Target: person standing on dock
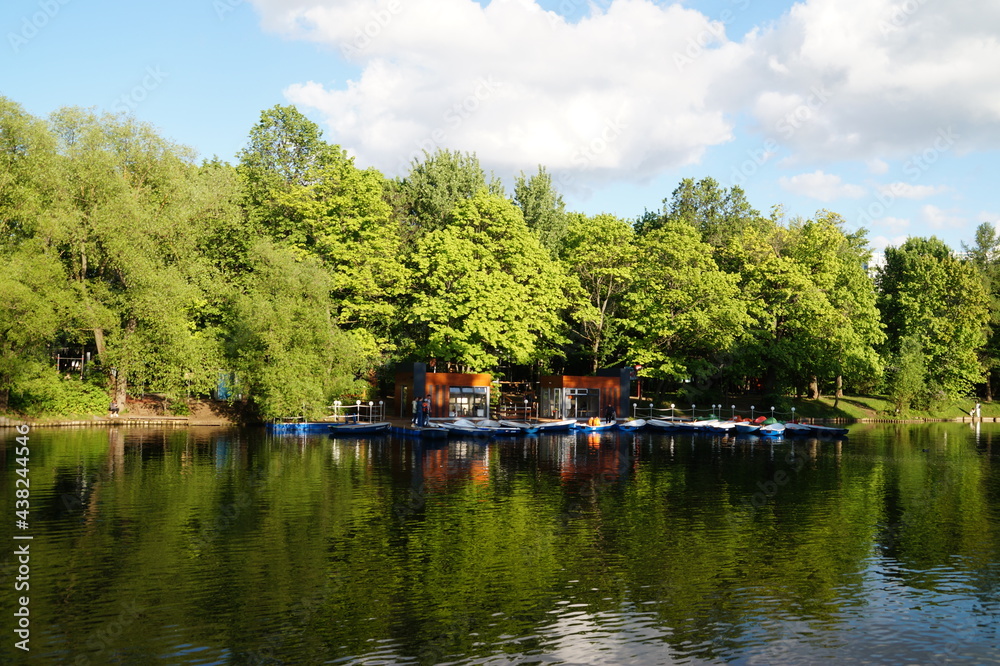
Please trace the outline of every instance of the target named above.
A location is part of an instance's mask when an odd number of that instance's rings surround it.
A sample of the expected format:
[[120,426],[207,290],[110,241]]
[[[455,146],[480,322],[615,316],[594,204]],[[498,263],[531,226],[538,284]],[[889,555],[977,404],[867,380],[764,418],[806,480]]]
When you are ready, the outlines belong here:
[[418,427],[423,427],[425,418],[425,409],[424,400],[418,397],[415,401],[415,425]]
[[616,421],[616,411],[613,406],[613,405],[609,403],[606,408],[605,413],[605,420],[608,424]]
[[431,416],[431,397],[429,393],[422,401],[423,409],[423,426],[425,427],[429,425],[429,420]]

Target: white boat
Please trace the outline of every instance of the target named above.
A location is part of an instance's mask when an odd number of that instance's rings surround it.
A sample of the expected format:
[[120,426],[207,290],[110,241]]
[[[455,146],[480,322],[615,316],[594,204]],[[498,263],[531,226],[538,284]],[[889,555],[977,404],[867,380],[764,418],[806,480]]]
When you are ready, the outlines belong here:
[[771,438],[783,438],[785,431],[785,424],[781,423],[772,423],[774,424],[763,425],[757,433],[760,437]]
[[634,431],[639,430],[643,428],[647,425],[647,421],[643,419],[633,419],[619,424],[619,428],[625,430],[630,431]]
[[679,428],[680,421],[669,419],[648,419],[644,422],[650,426],[660,429],[667,430],[678,430]]
[[516,436],[522,434],[522,429],[515,427],[508,427],[495,420],[484,419],[476,422],[476,425],[492,432],[492,434],[499,436]]
[[577,422],[575,419],[564,419],[557,421],[530,423],[520,421],[500,420],[499,423],[504,426],[520,428],[522,432],[529,433],[567,431],[576,426]]
[[447,430],[451,433],[466,435],[489,436],[492,434],[487,428],[482,428],[474,422],[468,419],[460,418],[453,421],[438,421],[436,425]]
[[789,423],[785,423],[785,434],[791,436],[807,436],[815,433],[813,426],[799,423],[787,422]]

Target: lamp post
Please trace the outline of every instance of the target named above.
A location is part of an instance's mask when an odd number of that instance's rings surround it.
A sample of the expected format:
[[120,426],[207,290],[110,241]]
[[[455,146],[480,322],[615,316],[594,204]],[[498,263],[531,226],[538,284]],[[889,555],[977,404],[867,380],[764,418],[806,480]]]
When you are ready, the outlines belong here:
[[732,415],[731,413],[731,418],[735,419],[735,405],[731,405]]
[[380,411],[380,419],[384,419],[384,401],[380,399],[379,403]]
[[670,406],[671,410],[671,421],[675,420],[674,419],[674,415],[675,405],[673,402]]
[[795,420],[795,413],[796,409],[795,407],[791,407],[791,410],[792,418],[791,420],[794,424]]
[[368,421],[371,422],[373,421],[372,415],[374,402],[369,400],[368,404],[369,408],[369,417]]
[[751,411],[751,421],[754,420],[754,412],[755,408],[752,404],[750,407]]
[[356,400],[356,409],[354,421],[356,424],[359,420],[360,416],[360,410],[361,402],[360,400]]
[[528,422],[529,416],[528,405],[529,401],[526,397],[524,400],[524,420]]
[[696,406],[697,405],[693,404],[691,406],[692,416],[691,414],[691,419],[694,420],[696,415],[695,414],[695,410]]
[[771,417],[773,420],[774,416],[774,413],[775,407],[773,406],[771,406]]

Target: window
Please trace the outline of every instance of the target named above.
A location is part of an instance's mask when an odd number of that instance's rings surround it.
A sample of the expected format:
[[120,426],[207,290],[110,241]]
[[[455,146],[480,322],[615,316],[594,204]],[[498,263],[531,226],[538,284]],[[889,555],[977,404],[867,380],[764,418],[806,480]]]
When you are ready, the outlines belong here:
[[471,417],[484,418],[488,417],[489,393],[488,387],[465,387],[451,386],[449,390],[449,416],[456,417]]

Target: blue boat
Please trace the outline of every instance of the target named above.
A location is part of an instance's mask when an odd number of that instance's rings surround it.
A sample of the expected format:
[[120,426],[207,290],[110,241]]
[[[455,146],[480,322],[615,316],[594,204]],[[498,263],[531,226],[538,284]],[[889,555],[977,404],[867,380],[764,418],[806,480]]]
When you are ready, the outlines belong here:
[[330,435],[334,437],[343,436],[348,436],[379,433],[388,433],[392,423],[386,421],[381,422],[363,423],[329,424]]

